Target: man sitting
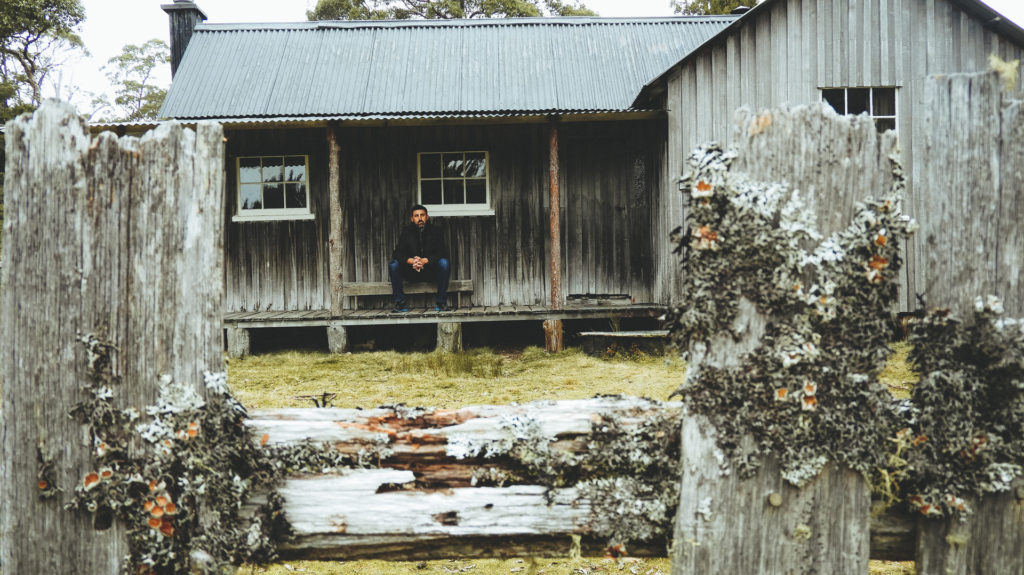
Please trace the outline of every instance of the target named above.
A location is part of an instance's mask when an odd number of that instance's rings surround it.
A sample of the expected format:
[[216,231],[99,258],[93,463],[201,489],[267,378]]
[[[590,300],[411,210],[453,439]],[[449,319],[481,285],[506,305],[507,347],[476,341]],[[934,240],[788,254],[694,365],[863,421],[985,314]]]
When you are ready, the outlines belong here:
[[392,287],[395,312],[408,312],[403,290],[403,280],[418,281],[428,281],[436,279],[437,291],[435,309],[440,312],[453,310],[447,303],[447,291],[450,275],[450,267],[447,250],[441,231],[430,224],[426,207],[417,204],[412,207],[410,223],[403,228],[389,264],[389,277]]

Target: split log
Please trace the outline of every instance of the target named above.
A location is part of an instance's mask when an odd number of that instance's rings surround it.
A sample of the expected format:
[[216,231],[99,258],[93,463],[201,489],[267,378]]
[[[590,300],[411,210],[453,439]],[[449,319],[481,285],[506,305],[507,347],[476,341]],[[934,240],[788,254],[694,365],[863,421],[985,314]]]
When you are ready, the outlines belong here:
[[[538,437],[547,437],[552,454],[585,454],[595,421],[610,417],[620,422],[625,433],[650,418],[665,414],[681,418],[681,403],[656,404],[633,398],[599,398],[584,400],[534,403],[520,406],[471,406],[456,410],[416,411],[405,407],[368,409],[283,409],[254,411],[248,425],[256,437],[266,438],[267,445],[326,444],[350,456],[380,450],[372,468],[291,476],[279,491],[285,497],[284,511],[297,537],[281,549],[282,557],[297,559],[435,559],[460,557],[567,556],[577,551],[592,556],[606,554],[608,539],[595,535],[595,520],[608,510],[577,487],[586,475],[573,478],[578,483],[551,488],[535,482],[510,480],[500,487],[494,479],[513,476],[515,469],[507,457],[458,457],[468,445],[521,442],[510,422],[531,421]],[[912,560],[915,522],[897,513],[871,519],[871,556],[879,559]],[[815,512],[824,524],[833,521],[832,509],[808,506],[814,496],[797,494],[795,488],[778,486],[769,490],[783,495],[782,510],[768,508],[761,513],[780,518]],[[629,544],[625,550],[631,556],[665,557],[669,549],[665,540]],[[731,493],[713,500],[716,509],[730,499],[737,510],[745,501]],[[814,542],[826,535],[813,519],[806,519]],[[758,490],[754,498],[759,506],[767,507],[768,491]],[[796,539],[793,549],[814,544]],[[847,474],[835,474],[839,481],[849,482]],[[249,503],[254,506],[264,501],[258,496]],[[845,497],[864,495],[856,489]],[[723,521],[730,514],[719,510]],[[772,476],[780,483],[777,468]],[[860,520],[868,522],[867,510]]]

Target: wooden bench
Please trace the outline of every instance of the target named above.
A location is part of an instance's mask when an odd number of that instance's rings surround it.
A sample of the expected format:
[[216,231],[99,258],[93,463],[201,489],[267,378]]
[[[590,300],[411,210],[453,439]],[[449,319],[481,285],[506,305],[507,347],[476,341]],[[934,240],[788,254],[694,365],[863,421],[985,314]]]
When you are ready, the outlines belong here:
[[[367,296],[392,295],[392,288],[390,282],[344,282],[343,287],[343,295],[353,297],[353,309],[358,309],[358,297]],[[456,306],[461,308],[461,293],[473,293],[473,280],[469,279],[449,280],[448,293],[456,295]],[[432,294],[437,292],[436,282],[406,282],[403,287],[404,294]]]

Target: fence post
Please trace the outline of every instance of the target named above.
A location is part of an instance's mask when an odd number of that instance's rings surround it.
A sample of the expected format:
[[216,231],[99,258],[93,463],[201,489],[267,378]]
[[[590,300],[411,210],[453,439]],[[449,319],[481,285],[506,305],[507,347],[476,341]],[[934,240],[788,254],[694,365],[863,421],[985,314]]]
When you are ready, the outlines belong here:
[[[896,138],[878,134],[869,118],[842,118],[820,106],[738,113],[739,147],[734,153],[712,145],[699,147],[690,158],[691,173],[681,181],[688,215],[673,239],[679,244],[688,305],[669,311],[675,342],[687,346],[689,365],[681,393],[686,409],[682,426],[680,491],[672,554],[674,575],[706,573],[867,573],[870,551],[870,489],[861,471],[870,466],[871,451],[886,439],[880,406],[888,402],[887,392],[872,382],[886,348],[888,317],[895,301],[899,262],[895,241],[904,238],[910,223],[898,217],[896,194],[902,189],[902,178],[892,164]],[[815,249],[804,244],[837,233]],[[835,423],[859,421],[840,431]],[[856,321],[863,330],[845,329]]]
[[1024,156],[1024,117],[1021,113],[1021,102],[1003,94],[1000,77],[995,72],[983,74],[959,74],[929,77],[925,83],[924,138],[926,149],[920,169],[920,180],[915,184],[916,212],[920,214],[922,255],[918,260],[922,291],[930,303],[949,308],[956,315],[969,318],[975,297],[980,294],[996,294],[1002,298],[1007,314],[1015,318],[1024,315],[1024,227],[1024,176],[1019,169]]
[[0,469],[0,563],[6,573],[54,573],[73,569],[82,573],[119,573],[128,546],[123,526],[106,524],[100,517],[62,509],[93,464],[94,445],[86,428],[68,413],[83,398],[91,358],[81,339],[90,335],[110,345],[109,370],[119,383],[113,391],[122,407],[152,405],[161,373],[194,383],[203,394],[202,371],[222,369],[222,200],[223,149],[221,128],[215,124],[200,124],[196,132],[168,123],[141,138],[117,138],[106,132],[91,142],[87,125],[68,104],[47,102],[30,116],[22,116],[7,125],[2,313],[2,465]]

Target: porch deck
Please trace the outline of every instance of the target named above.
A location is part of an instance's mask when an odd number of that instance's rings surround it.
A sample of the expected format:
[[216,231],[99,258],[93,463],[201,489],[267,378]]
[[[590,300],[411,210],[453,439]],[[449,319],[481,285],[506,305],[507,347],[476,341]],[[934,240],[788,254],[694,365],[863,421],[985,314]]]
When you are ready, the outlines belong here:
[[411,308],[408,312],[398,313],[385,309],[346,310],[339,315],[334,315],[328,310],[231,312],[225,314],[223,320],[227,333],[228,354],[235,357],[249,354],[249,331],[253,329],[309,327],[326,327],[328,336],[328,344],[332,351],[341,352],[348,350],[346,327],[376,325],[438,324],[439,346],[461,348],[461,324],[473,322],[570,320],[612,318],[655,318],[665,312],[665,306],[650,303],[628,304],[596,302],[572,303],[561,310],[539,305],[478,306],[461,308],[447,312],[439,312],[431,308]]
[[396,313],[386,309],[345,310],[340,316],[333,316],[329,310],[232,312],[226,313],[223,319],[226,326],[238,328],[278,328],[301,327],[411,324],[447,322],[472,322],[529,320],[536,321],[560,319],[564,320],[615,317],[656,317],[664,313],[665,307],[657,304],[585,305],[570,305],[557,311],[547,306],[525,306],[521,305],[464,307],[448,312],[439,312],[431,308],[411,308],[408,312]]

